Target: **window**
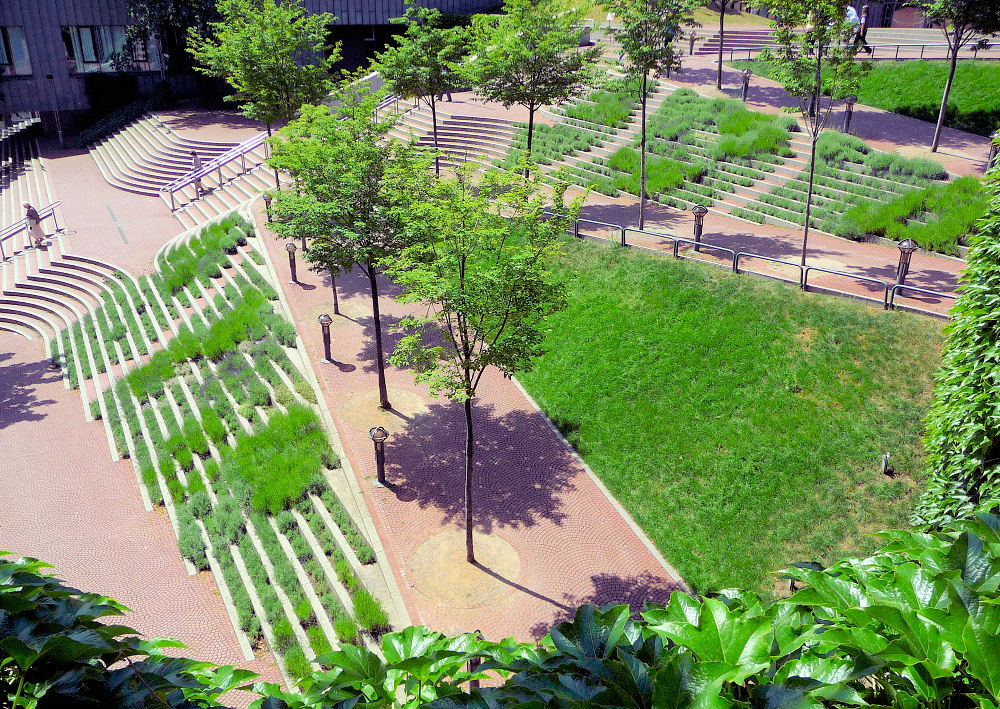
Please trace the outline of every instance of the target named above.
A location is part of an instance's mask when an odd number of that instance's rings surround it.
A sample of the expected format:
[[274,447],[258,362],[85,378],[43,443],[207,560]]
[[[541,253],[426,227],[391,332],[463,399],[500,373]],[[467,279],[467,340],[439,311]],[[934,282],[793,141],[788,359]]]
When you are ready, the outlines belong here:
[[1,26],[0,31],[0,75],[30,75],[32,72],[23,28],[18,26]]
[[[62,26],[62,35],[66,59],[71,72],[112,72],[117,70],[115,59],[126,46],[126,26]],[[138,71],[154,71],[159,69],[159,59],[154,45],[147,41],[139,41],[133,46],[131,59]]]

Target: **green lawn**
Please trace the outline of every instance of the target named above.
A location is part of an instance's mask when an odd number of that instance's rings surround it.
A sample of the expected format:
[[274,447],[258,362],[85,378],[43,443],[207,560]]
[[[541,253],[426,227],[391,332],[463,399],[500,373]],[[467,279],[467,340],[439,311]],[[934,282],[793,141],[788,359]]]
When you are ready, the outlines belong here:
[[[830,561],[848,551],[875,548],[864,533],[905,524],[924,469],[920,435],[940,351],[940,323],[905,314],[874,311],[858,303],[800,292],[780,284],[598,244],[572,242],[560,267],[569,281],[568,308],[551,318],[547,353],[521,381],[681,574],[699,590],[736,586],[767,591],[774,587],[770,572],[795,560]],[[888,450],[899,476],[891,480],[879,474],[878,457]]]
[[[861,103],[928,121],[936,122],[948,70],[948,62],[914,60],[905,62],[885,61],[873,62],[872,69],[863,79],[857,94]],[[1000,124],[1000,62],[960,60],[950,94],[946,125],[982,135],[990,135]],[[772,75],[772,68],[764,62],[732,62],[740,68],[751,67],[755,74],[767,77]]]

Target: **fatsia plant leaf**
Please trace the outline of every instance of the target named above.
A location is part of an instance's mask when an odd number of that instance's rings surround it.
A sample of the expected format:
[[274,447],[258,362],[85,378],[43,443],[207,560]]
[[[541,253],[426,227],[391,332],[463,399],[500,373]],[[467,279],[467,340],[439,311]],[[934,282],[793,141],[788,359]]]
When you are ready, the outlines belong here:
[[985,627],[976,624],[970,621],[965,630],[966,648],[964,656],[967,664],[967,672],[980,682],[987,691],[995,698],[1000,697],[1000,639],[995,628],[992,633]]
[[560,652],[579,658],[606,658],[611,655],[620,639],[625,635],[626,626],[630,624],[628,605],[606,607],[601,609],[588,603],[579,608],[572,622],[562,623],[553,628],[550,634],[553,643]]

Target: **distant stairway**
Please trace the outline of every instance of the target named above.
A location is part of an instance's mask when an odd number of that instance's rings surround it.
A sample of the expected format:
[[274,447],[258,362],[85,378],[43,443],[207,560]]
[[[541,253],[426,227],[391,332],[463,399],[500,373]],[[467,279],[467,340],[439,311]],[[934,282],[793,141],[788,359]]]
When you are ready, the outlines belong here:
[[[438,107],[438,147],[442,154],[441,167],[453,167],[470,161],[486,166],[505,157],[518,130],[518,124],[513,121],[490,117],[478,117],[446,114]],[[430,111],[425,106],[406,114],[389,135],[401,139],[416,138],[418,145],[432,148],[434,144]]]
[[[160,188],[192,170],[191,150],[195,150],[205,163],[235,147],[238,143],[200,141],[181,137],[153,116],[147,115],[91,147],[90,152],[107,182],[115,187],[138,194],[163,197]],[[192,183],[175,193],[174,215],[187,228],[222,216],[262,191],[273,187],[273,179],[263,164],[266,147],[262,145],[242,158],[232,161],[203,179],[202,184],[208,191],[199,197]],[[164,198],[170,207],[169,197]]]

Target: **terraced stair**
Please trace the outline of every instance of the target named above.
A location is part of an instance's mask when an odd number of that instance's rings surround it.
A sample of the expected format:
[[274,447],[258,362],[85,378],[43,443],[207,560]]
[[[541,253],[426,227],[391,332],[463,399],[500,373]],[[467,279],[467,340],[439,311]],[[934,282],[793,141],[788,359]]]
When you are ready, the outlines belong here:
[[114,134],[90,147],[90,152],[106,181],[117,188],[138,194],[163,197],[168,206],[175,206],[174,214],[184,227],[191,227],[221,217],[260,192],[273,187],[273,176],[263,164],[266,157],[266,147],[262,145],[246,155],[244,159],[236,159],[201,180],[208,192],[198,196],[194,185],[189,185],[174,194],[174,205],[161,189],[164,185],[190,172],[192,168],[191,150],[196,151],[205,163],[234,147],[238,143],[201,141],[183,137],[174,132],[154,115],[146,115]]
[[[441,167],[454,167],[469,161],[486,166],[505,156],[517,131],[517,124],[513,121],[498,118],[455,115],[442,110],[439,103],[437,108],[438,122],[438,148],[442,154]],[[407,113],[390,133],[392,137],[403,140],[416,138],[418,145],[433,149],[434,143],[430,110],[425,106]]]

